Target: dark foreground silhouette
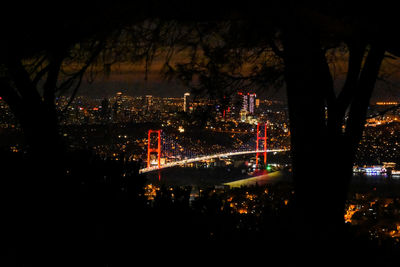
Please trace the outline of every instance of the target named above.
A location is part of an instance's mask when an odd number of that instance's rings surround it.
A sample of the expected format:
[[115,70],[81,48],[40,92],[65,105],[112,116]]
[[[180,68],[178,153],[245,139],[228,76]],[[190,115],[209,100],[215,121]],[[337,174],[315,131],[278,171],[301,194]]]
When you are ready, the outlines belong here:
[[[69,154],[63,159],[66,166],[61,177],[52,177],[65,181],[62,185],[46,180],[48,173],[43,172],[43,177],[37,176],[37,167],[31,165],[33,161],[22,154],[3,152],[1,156],[2,166],[2,196],[4,208],[2,232],[11,266],[41,266],[49,264],[53,266],[129,266],[142,262],[147,264],[164,263],[185,264],[219,262],[225,263],[248,262],[263,262],[267,265],[273,263],[295,266],[306,263],[324,266],[330,263],[337,263],[343,266],[393,266],[397,264],[396,254],[399,250],[391,244],[379,244],[359,235],[356,227],[345,228],[342,238],[314,240],[303,237],[300,228],[293,223],[293,205],[285,205],[282,199],[286,197],[292,203],[290,185],[278,185],[268,188],[262,187],[242,188],[230,193],[239,200],[249,192],[262,195],[267,188],[269,197],[256,200],[258,213],[239,214],[232,203],[227,201],[224,192],[219,193],[212,189],[204,189],[196,199],[190,200],[191,187],[161,188],[150,202],[144,192],[145,177],[138,174],[139,165],[135,163],[102,160],[87,152],[82,151]],[[43,164],[42,168],[52,168]]]

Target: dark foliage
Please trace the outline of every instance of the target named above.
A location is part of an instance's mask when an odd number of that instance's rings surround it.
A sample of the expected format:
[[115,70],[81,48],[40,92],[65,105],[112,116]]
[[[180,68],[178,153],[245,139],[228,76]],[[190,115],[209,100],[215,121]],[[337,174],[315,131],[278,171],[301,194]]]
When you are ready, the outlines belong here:
[[266,262],[278,262],[282,264],[316,263],[321,260],[316,255],[325,255],[324,261],[353,264],[379,262],[379,266],[391,266],[396,247],[388,243],[378,245],[361,236],[357,236],[357,228],[349,228],[341,246],[334,242],[322,244],[305,242],[296,236],[292,207],[279,204],[286,193],[291,194],[292,187],[284,184],[267,187],[269,197],[263,193],[266,187],[258,187],[234,189],[230,193],[239,203],[248,192],[262,196],[256,203],[261,215],[239,214],[226,202],[226,197],[223,192],[218,193],[214,188],[204,189],[198,198],[190,202],[191,187],[161,188],[152,202],[148,201],[144,195],[145,177],[138,175],[138,164],[99,160],[89,152],[81,151],[67,156],[68,166],[65,177],[68,181],[70,189],[65,195],[65,190],[50,187],[40,188],[38,178],[30,176],[29,161],[24,154],[1,152],[1,159],[5,167],[2,178],[3,186],[2,197],[5,204],[3,232],[7,246],[8,255],[15,266],[35,266],[42,264],[81,266],[119,266],[119,263],[158,262],[183,263],[187,260],[234,262],[239,258],[249,262],[255,262],[261,259]]

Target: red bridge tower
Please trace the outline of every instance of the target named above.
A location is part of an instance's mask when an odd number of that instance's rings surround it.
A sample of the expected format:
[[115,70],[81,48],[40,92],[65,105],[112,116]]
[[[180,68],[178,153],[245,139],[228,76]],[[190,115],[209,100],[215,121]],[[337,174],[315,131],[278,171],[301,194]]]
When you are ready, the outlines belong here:
[[[259,149],[260,141],[264,141],[263,146],[263,147],[264,153],[263,151],[264,157],[264,164],[266,167],[267,157],[267,123],[264,124],[264,136],[260,135],[260,125],[258,122],[257,127],[257,131],[256,152],[256,168],[258,168]],[[262,129],[262,125],[261,123],[261,127]]]
[[[148,133],[148,141],[147,166],[149,169],[150,165],[150,154],[155,152],[156,154],[157,152],[158,162],[158,168],[160,168],[161,147],[161,130],[149,130]],[[151,145],[151,137],[152,133],[156,133],[157,139],[157,148],[152,148]]]

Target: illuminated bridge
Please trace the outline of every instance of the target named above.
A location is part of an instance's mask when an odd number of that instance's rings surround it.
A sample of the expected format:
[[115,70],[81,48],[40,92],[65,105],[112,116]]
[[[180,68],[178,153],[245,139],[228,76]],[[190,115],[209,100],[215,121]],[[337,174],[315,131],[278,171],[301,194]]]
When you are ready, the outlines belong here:
[[249,154],[277,152],[285,152],[289,150],[287,149],[273,149],[269,150],[263,150],[243,151],[235,152],[223,153],[205,156],[201,156],[193,158],[172,162],[164,164],[165,165],[147,167],[139,170],[140,173],[144,173],[153,171],[166,168],[177,166],[200,161],[209,160],[209,159],[227,157],[241,155]]
[[[209,160],[215,158],[220,158],[240,155],[251,154],[256,154],[256,167],[260,166],[259,165],[259,156],[263,155],[264,166],[267,162],[267,152],[284,152],[289,150],[287,149],[273,149],[267,150],[267,123],[258,124],[257,125],[256,140],[255,144],[251,144],[251,146],[255,145],[255,150],[250,150],[248,146],[242,150],[237,150],[229,152],[220,152],[210,155],[193,155],[193,154],[182,156],[184,155],[179,155],[186,159],[167,163],[162,165],[161,160],[162,149],[161,140],[166,140],[161,135],[161,130],[149,130],[148,133],[147,164],[147,167],[139,170],[140,173],[144,173],[162,169],[177,166],[184,165],[190,163],[201,161]],[[155,166],[151,164],[151,154],[155,154],[154,153],[158,155],[156,159],[157,165]],[[152,136],[157,139],[151,138]],[[169,143],[167,139],[167,143]]]

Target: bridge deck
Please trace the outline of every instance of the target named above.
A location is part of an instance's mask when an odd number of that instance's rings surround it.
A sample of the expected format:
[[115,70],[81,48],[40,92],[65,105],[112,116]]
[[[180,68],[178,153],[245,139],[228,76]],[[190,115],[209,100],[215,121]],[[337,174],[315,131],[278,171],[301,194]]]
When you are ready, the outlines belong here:
[[[265,150],[261,150],[257,151],[255,150],[253,151],[246,151],[234,152],[217,154],[205,156],[197,157],[195,158],[182,160],[168,163],[163,165],[159,168],[157,166],[146,168],[141,169],[140,168],[139,173],[144,173],[153,171],[166,168],[182,165],[189,163],[200,161],[207,160],[214,158],[226,157],[240,155],[257,153],[263,153],[266,151]],[[284,152],[289,150],[287,149],[274,149],[270,150],[266,150],[267,154],[268,153],[273,152]]]

